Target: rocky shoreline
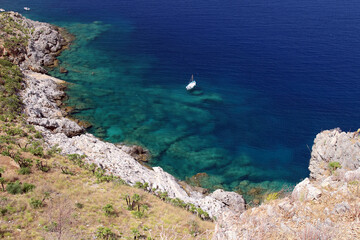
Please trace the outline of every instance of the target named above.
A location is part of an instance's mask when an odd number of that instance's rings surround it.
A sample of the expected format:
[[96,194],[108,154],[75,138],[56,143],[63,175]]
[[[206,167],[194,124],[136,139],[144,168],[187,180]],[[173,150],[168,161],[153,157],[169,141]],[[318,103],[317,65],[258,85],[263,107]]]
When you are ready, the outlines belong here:
[[[75,154],[86,155],[86,161],[96,164],[111,174],[118,176],[132,186],[137,182],[148,183],[150,189],[155,188],[163,192],[167,192],[169,197],[177,198],[201,208],[211,216],[217,218],[217,222],[214,239],[336,239],[360,239],[360,193],[359,189],[360,175],[360,138],[358,133],[343,132],[339,129],[323,131],[316,136],[312,150],[309,169],[310,177],[297,184],[292,193],[282,199],[278,199],[277,195],[268,196],[266,202],[258,207],[245,210],[245,203],[242,197],[237,193],[217,190],[208,196],[182,185],[179,181],[159,167],[148,168],[142,165],[131,156],[128,147],[105,142],[85,132],[85,129],[66,117],[67,113],[61,108],[61,101],[65,95],[63,91],[65,82],[44,74],[45,59],[53,57],[60,51],[57,46],[62,46],[63,38],[57,29],[51,25],[35,22],[27,19],[16,13],[10,13],[26,26],[36,29],[29,36],[29,44],[20,57],[11,59],[20,66],[24,75],[24,89],[21,93],[24,105],[24,111],[28,117],[28,121],[43,133],[45,143],[50,147],[57,146],[62,149],[62,154]],[[7,49],[1,49],[3,57]]]
[[178,198],[187,203],[191,203],[201,208],[205,211],[212,217],[217,217],[220,213],[231,209],[242,212],[245,208],[244,200],[241,196],[233,192],[227,192],[218,190],[207,196],[195,191],[188,192],[180,185],[179,181],[159,167],[153,167],[152,170],[142,165],[131,156],[123,150],[124,146],[117,147],[115,144],[104,142],[90,134],[83,131],[85,130],[73,121],[64,117],[65,113],[61,110],[57,101],[63,97],[65,93],[61,89],[59,85],[64,83],[63,81],[43,74],[30,71],[24,71],[24,79],[26,87],[21,94],[24,104],[24,111],[28,117],[28,122],[36,127],[44,135],[44,140],[49,147],[57,146],[62,149],[62,154],[75,154],[86,155],[86,161],[96,164],[107,170],[107,174],[112,174],[119,177],[132,186],[137,182],[145,183],[149,183],[149,189],[155,188],[160,191],[167,192],[169,197],[174,198]]
[[212,217],[216,217],[224,211],[244,211],[245,205],[243,198],[236,193],[219,190],[207,196],[194,190],[188,185],[185,190],[183,184],[159,167],[149,168],[142,165],[133,157],[128,154],[128,147],[105,142],[88,133],[74,121],[66,118],[67,113],[61,109],[61,100],[65,97],[64,88],[65,81],[46,75],[45,66],[52,66],[56,61],[55,57],[68,43],[60,33],[58,28],[46,23],[41,23],[27,19],[17,13],[9,12],[9,16],[26,29],[32,29],[31,33],[26,34],[28,41],[26,48],[19,48],[17,52],[11,52],[3,47],[1,56],[7,56],[10,61],[19,65],[24,75],[24,82],[25,86],[21,94],[24,105],[24,112],[28,117],[27,121],[41,131],[45,142],[49,148],[56,146],[62,149],[62,154],[78,154],[87,156],[85,160],[89,163],[94,163],[106,170],[108,174],[112,174],[119,177],[132,186],[137,182],[148,183],[148,188],[166,192],[170,198],[178,198],[187,203],[191,203],[205,211]]

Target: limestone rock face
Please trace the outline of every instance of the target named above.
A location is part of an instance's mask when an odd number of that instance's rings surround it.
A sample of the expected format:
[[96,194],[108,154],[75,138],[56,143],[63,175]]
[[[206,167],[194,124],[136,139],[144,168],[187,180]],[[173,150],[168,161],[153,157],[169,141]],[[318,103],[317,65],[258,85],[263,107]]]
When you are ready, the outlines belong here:
[[330,171],[329,166],[329,162],[339,162],[343,169],[350,170],[357,170],[360,166],[360,143],[358,134],[349,132],[350,133],[343,132],[339,129],[334,129],[321,132],[316,136],[312,150],[309,169],[310,171],[310,177],[314,179],[319,179],[327,176]]
[[321,196],[322,192],[317,188],[313,186],[308,178],[307,178],[301,182],[298,184],[297,184],[292,193],[292,197],[294,200],[298,200],[302,201],[307,200],[315,200],[319,198]]
[[67,44],[66,40],[60,35],[58,28],[50,24],[31,20],[24,17],[20,14],[15,12],[8,12],[9,17],[29,31],[27,32],[18,32],[21,36],[29,38],[26,46],[17,50],[16,54],[9,55],[9,59],[14,63],[19,65],[22,70],[30,70],[42,73],[47,73],[43,66],[49,66],[53,65],[55,60],[55,56],[59,54],[60,50]]
[[60,89],[58,85],[59,81],[49,76],[48,76],[28,71],[24,72],[26,88],[22,93],[22,98],[25,105],[25,113],[29,116],[28,121],[31,124],[41,126],[49,130],[54,133],[64,133],[65,135],[70,137],[78,135],[85,131],[84,129],[74,122],[68,119],[63,117],[63,113],[57,105],[57,100],[61,99],[65,95]]
[[221,189],[217,189],[219,190],[214,191],[210,196],[217,200],[221,201],[222,202],[226,205],[235,213],[241,213],[245,211],[245,201],[242,196],[234,192],[227,192]]

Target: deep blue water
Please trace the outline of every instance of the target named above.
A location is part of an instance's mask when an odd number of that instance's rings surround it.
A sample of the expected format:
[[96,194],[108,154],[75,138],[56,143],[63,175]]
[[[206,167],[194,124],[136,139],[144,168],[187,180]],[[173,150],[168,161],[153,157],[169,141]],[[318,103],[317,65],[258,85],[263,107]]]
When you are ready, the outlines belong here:
[[[240,185],[244,192],[255,186],[277,189],[284,184],[293,184],[308,175],[309,150],[316,135],[321,130],[339,127],[344,130],[355,130],[359,127],[360,55],[360,16],[358,12],[360,5],[359,1],[311,0],[286,0],[264,1],[256,0],[228,1],[200,0],[196,1],[92,0],[88,1],[52,0],[15,1],[1,0],[0,8],[17,10],[34,19],[54,23],[67,28],[78,37],[73,46],[60,57],[61,65],[70,71],[67,75],[60,74],[56,68],[51,74],[73,83],[68,92],[70,97],[68,104],[76,107],[75,117],[92,122],[94,127],[88,131],[111,142],[124,142],[140,144],[150,149],[153,155],[152,164],[158,165],[183,180],[199,172],[207,172],[210,178],[206,186],[236,189]],[[201,89],[196,94],[188,94],[184,88],[193,73]],[[24,5],[32,8],[30,12],[23,12]]]

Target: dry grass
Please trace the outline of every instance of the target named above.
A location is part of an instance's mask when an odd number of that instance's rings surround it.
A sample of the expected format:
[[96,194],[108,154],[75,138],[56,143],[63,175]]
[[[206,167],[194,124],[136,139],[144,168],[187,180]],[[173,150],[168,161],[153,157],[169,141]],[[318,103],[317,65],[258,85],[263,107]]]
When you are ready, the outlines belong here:
[[[228,224],[232,222],[231,226],[237,230],[237,239],[295,239],[308,240],[349,239],[360,239],[360,187],[359,182],[355,181],[346,183],[342,180],[338,185],[332,187],[330,186],[323,188],[319,185],[315,186],[321,189],[323,194],[318,200],[308,201],[304,200],[295,201],[289,197],[273,200],[267,203],[254,208],[249,209],[240,216],[230,216],[224,224]],[[336,211],[336,206],[347,204],[347,209]]]
[[[211,239],[214,226],[214,222],[204,221],[187,211],[164,202],[155,196],[142,190],[112,182],[97,183],[91,172],[79,167],[63,156],[56,155],[55,157],[44,159],[51,168],[49,172],[43,172],[32,166],[30,175],[21,175],[17,172],[19,168],[10,157],[0,156],[0,167],[5,169],[3,176],[8,182],[18,180],[36,185],[33,191],[25,194],[15,195],[0,191],[0,209],[6,209],[6,213],[0,216],[0,236],[9,239],[94,239],[98,227],[108,227],[120,239],[134,239],[135,228],[143,238],[156,239]],[[149,206],[143,217],[137,218],[127,208],[124,198],[126,194],[130,195],[139,194],[141,198],[141,203]],[[46,192],[50,193],[50,198],[43,201],[43,207],[33,208],[30,203],[30,198],[42,200]],[[115,210],[115,214],[111,216],[105,216],[103,208],[107,204],[111,204]],[[62,173],[60,166],[66,166],[76,175],[67,175]],[[11,144],[14,151],[18,148],[16,144]],[[27,155],[33,159],[38,157]],[[17,142],[22,138],[18,137]]]

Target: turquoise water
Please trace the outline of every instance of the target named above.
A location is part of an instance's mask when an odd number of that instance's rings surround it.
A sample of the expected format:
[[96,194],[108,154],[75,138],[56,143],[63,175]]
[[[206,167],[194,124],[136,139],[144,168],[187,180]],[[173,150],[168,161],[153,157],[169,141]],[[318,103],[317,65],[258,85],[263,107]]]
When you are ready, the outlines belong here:
[[[334,0],[306,1],[282,0],[266,2],[256,0],[234,1],[183,1],[179,2],[134,0],[72,1],[41,0],[13,2],[6,0],[0,7],[22,11],[26,15],[38,20],[51,22],[65,27],[77,37],[73,45],[60,56],[60,65],[68,70],[68,74],[60,74],[58,68],[49,73],[72,83],[67,92],[70,98],[66,103],[75,107],[74,117],[93,123],[90,133],[111,142],[124,142],[141,145],[149,149],[152,155],[151,165],[160,166],[180,179],[186,179],[200,172],[205,172],[210,176],[201,184],[212,189],[220,187],[233,190],[240,189],[247,197],[255,192],[248,192],[254,187],[277,190],[286,185],[291,185],[308,176],[309,149],[316,134],[322,130],[339,127],[345,130],[357,130],[360,113],[356,107],[359,103],[360,69],[357,65],[360,59],[360,41],[358,37],[360,19],[356,10],[360,4],[353,0],[341,3]],[[192,73],[200,86],[197,91],[190,93],[184,89]],[[33,9],[29,12],[20,10],[26,5]]]

